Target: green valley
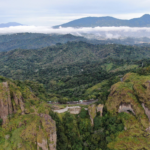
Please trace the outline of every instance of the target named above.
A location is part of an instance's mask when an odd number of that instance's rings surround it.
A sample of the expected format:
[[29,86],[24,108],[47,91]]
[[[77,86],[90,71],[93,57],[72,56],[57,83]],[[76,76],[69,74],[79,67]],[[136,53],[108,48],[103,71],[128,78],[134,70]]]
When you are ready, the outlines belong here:
[[[150,145],[149,141],[150,137],[150,101],[150,48],[147,46],[138,46],[110,44],[93,44],[81,41],[61,43],[48,47],[28,50],[24,49],[17,49],[0,53],[0,143],[0,150],[89,150],[123,150],[127,149],[140,150],[150,150]],[[84,105],[81,103],[68,104],[68,102],[87,100],[96,100],[93,104]]]

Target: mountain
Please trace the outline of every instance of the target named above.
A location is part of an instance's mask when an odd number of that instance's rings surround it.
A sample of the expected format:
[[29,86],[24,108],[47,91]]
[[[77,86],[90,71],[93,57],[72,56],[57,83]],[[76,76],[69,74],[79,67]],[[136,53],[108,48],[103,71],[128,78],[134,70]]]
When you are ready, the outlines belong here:
[[[74,41],[63,44],[58,43],[52,46],[43,48],[26,50],[24,49],[17,49],[4,52],[0,52],[0,74],[6,77],[0,76],[0,150],[89,150],[132,150],[150,150],[150,58],[150,47],[140,46],[130,46],[111,44],[103,44],[99,45],[82,42]],[[13,36],[15,42],[20,37],[26,39],[26,37],[40,37],[42,34],[19,34],[19,36]],[[67,105],[67,101],[92,100],[93,99],[97,101],[92,104],[85,101],[82,103]],[[75,36],[62,34],[64,41],[70,39],[76,40]],[[6,37],[5,39],[1,38],[1,40],[6,40],[8,43],[10,39]],[[58,42],[59,36],[55,35]],[[61,101],[64,104],[56,104]],[[11,79],[5,78],[10,77]]]
[[20,48],[21,49],[36,49],[46,47],[57,44],[58,43],[65,43],[69,41],[85,41],[87,40],[83,37],[78,36],[74,36],[70,34],[63,35],[51,34],[47,34],[29,33],[17,33],[19,34],[2,35],[0,35],[0,51],[7,51]]
[[[126,149],[128,150],[132,149],[137,150],[143,150],[141,149],[149,150],[150,148],[150,100],[149,102],[150,96],[150,75],[140,75],[136,73],[127,73],[122,79],[123,80],[112,85],[112,86],[108,84],[112,81],[112,79],[106,80],[100,83],[102,87],[98,87],[93,91],[98,91],[100,96],[98,102],[89,106],[84,106],[76,117],[69,112],[56,114],[51,114],[52,118],[56,121],[58,141],[57,142],[57,150],[69,150],[67,142],[71,143],[72,147],[77,146],[77,149],[98,150],[96,149],[111,150],[122,150]],[[62,106],[58,105],[60,111]],[[71,136],[69,135],[73,132],[75,133]],[[78,144],[77,142],[73,139],[78,139]],[[76,137],[80,134],[79,138]],[[54,105],[54,110],[56,107]],[[92,129],[90,128],[92,125]],[[70,134],[68,133],[70,130]],[[94,89],[96,85],[95,84]]]
[[20,149],[37,150],[41,149],[43,150],[48,148],[48,150],[56,150],[56,143],[57,139],[56,130],[56,126],[55,122],[51,117],[49,114],[50,108],[48,104],[37,97],[30,87],[26,85],[22,82],[18,82],[2,77],[0,77],[0,132],[0,150],[4,150],[8,149],[12,150],[14,149],[18,150]]
[[[40,84],[33,87],[34,82],[26,81],[17,81],[0,76],[0,143],[0,150],[53,150],[70,150],[70,148],[78,150],[86,149],[87,150],[95,150],[99,149],[108,150],[123,150],[125,146],[127,149],[142,150],[149,150],[150,146],[150,73],[150,67],[144,69],[148,71],[148,75],[140,75],[137,73],[128,73],[123,77],[121,81],[113,80],[117,77],[104,80],[99,83],[99,87],[91,87],[92,90],[99,92],[99,100],[94,104],[86,105],[80,104],[76,104],[68,107],[68,104],[47,104],[42,98],[38,97],[34,91],[40,92],[42,96],[44,95]],[[40,88],[34,89],[39,86]],[[61,111],[65,109],[65,112]],[[62,112],[57,113],[58,111]]]
[[[69,42],[74,41],[78,42],[81,41],[93,44],[110,44],[115,43],[113,44],[131,45],[140,44],[145,45],[144,43],[150,43],[150,39],[148,38],[133,38],[117,39],[113,39],[97,40],[96,38],[92,37],[89,39],[85,38],[89,35],[81,36],[75,36],[71,34],[60,35],[58,34],[48,34],[30,33],[17,33],[19,34],[14,34],[0,35],[0,52],[4,51],[8,51],[16,49],[39,49],[57,44],[63,44]],[[148,44],[146,45],[148,46],[150,45]]]
[[[6,52],[0,52],[0,75],[4,76],[18,80],[27,80],[36,81],[43,84],[46,89],[51,93],[61,95],[65,97],[79,99],[77,98],[81,98],[88,97],[88,95],[84,95],[85,89],[107,78],[109,78],[115,74],[124,74],[129,70],[133,70],[142,65],[142,59],[150,59],[150,48],[148,47],[127,46],[111,44],[107,45],[97,45],[91,44],[84,42],[69,42],[65,44],[58,44],[54,46],[33,50],[32,49],[28,50],[18,49]],[[143,61],[144,66],[147,64]]]
[[95,27],[99,26],[102,27],[107,26],[105,27],[115,26],[117,27],[120,26],[139,27],[150,27],[150,15],[148,14],[147,14],[143,15],[143,16],[139,18],[135,18],[130,20],[123,20],[111,17],[88,17],[75,20],[72,21],[61,25],[54,26],[54,28],[59,28],[60,26],[63,27],[72,27],[76,28],[85,27]]
[[150,75],[141,75],[134,73],[127,73],[123,78],[122,82],[119,82],[115,84],[111,87],[110,93],[106,102],[106,106],[108,111],[113,115],[117,114],[121,117],[123,122],[124,122],[124,131],[120,132],[117,136],[114,141],[110,142],[108,146],[110,149],[114,149],[123,150],[125,145],[127,150],[128,149],[146,149],[148,150],[150,147],[150,133],[149,135],[150,129],[150,100],[149,102],[150,96]]
[[[33,93],[34,88],[32,88],[23,81],[16,81],[2,77],[0,77],[0,129],[0,150],[21,150],[70,150],[70,148],[78,150],[82,149],[93,150],[99,149],[110,150],[124,150],[124,142],[127,149],[133,149],[137,150],[142,149],[148,150],[150,146],[150,129],[149,124],[150,104],[149,100],[150,96],[150,84],[149,86],[150,75],[139,75],[136,73],[127,73],[121,82],[116,82],[111,87],[110,83],[112,79],[106,80],[100,83],[102,88],[98,88],[100,95],[99,100],[94,104],[86,105],[78,104],[78,106],[73,105],[68,107],[68,104],[59,105],[55,104],[48,104],[38,97]],[[109,95],[102,99],[102,95],[106,93],[106,91],[109,91]],[[63,110],[69,107],[68,111],[57,113],[57,111]],[[40,88],[39,91],[43,96],[43,94]]]
[[0,28],[3,28],[13,26],[22,26],[22,24],[15,22],[10,22],[8,23],[4,23],[0,24]]

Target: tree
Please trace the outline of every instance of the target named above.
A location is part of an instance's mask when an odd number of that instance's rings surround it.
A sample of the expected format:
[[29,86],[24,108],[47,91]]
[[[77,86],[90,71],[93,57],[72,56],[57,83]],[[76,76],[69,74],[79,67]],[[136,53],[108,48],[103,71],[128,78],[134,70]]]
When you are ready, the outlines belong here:
[[0,119],[0,127],[2,125],[3,121],[4,120]]
[[66,97],[62,98],[60,98],[59,101],[59,103],[66,104],[68,100],[68,98]]

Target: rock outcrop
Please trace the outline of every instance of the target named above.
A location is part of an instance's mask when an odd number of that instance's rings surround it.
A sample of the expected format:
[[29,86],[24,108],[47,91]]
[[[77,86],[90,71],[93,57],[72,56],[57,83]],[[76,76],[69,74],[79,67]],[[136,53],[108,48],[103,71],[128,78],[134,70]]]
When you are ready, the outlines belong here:
[[47,139],[41,139],[43,140],[39,143],[37,143],[38,145],[37,150],[40,150],[40,148],[43,150],[48,150],[48,148]]
[[[16,90],[17,88],[17,86],[16,86],[12,83],[9,84],[8,82],[3,82],[1,83],[0,84],[0,118],[4,119],[3,120],[3,124],[5,124],[7,121],[8,116],[12,114],[12,113],[16,113],[17,111],[17,110],[21,109],[21,113],[24,114],[24,105],[22,96],[21,91],[20,93],[18,89],[16,92],[16,93],[11,90],[13,89],[11,89],[13,86]],[[11,86],[11,88],[9,87]]]
[[97,112],[101,112],[100,113],[101,118],[103,115],[103,109],[104,105],[100,104],[97,106]]
[[[43,140],[42,138],[42,143],[39,143],[38,141],[38,146],[42,148],[43,145],[43,148],[46,144],[47,144],[47,145],[48,149],[47,150],[57,150],[56,149],[57,136],[56,131],[56,126],[55,122],[49,115],[45,114],[40,114],[39,116],[41,117],[42,127],[43,125],[44,129],[46,132],[48,138],[45,138],[48,139],[49,143],[48,145],[47,142],[48,143],[44,138]],[[46,150],[47,149],[43,149],[44,150]]]
[[[6,150],[4,149],[14,150],[12,149],[19,150],[56,150],[57,135],[56,132],[56,124],[49,114],[50,108],[48,104],[44,102],[39,101],[39,100],[25,85],[22,88],[17,86],[12,82],[8,81],[9,82],[1,82],[0,85],[0,118],[3,119],[2,134],[1,134],[0,135],[0,139],[5,137],[4,138],[3,142],[0,142],[0,150]],[[3,137],[1,137],[1,135],[3,135]]]
[[108,144],[109,149],[118,149],[120,150],[125,148],[126,149],[136,149],[134,150],[143,149],[149,149],[150,143],[150,136],[149,131],[150,133],[150,126],[149,128],[150,122],[150,76],[141,76],[137,74],[133,73],[127,73],[123,78],[123,82],[119,82],[115,84],[111,87],[111,91],[107,101],[106,104],[107,109],[112,115],[117,114],[119,115],[122,120],[124,124],[125,130],[118,134],[118,135],[114,141]]
[[13,110],[12,109],[12,104],[10,96],[10,91],[8,85],[8,83],[6,82],[2,82],[4,83],[0,83],[0,118],[4,119],[3,120],[3,124],[6,123],[8,115],[11,114],[12,114]]
[[94,126],[94,119],[96,116],[96,106],[97,105],[93,104],[92,105],[88,107],[88,110],[91,122],[91,125]]
[[149,124],[149,120],[146,114],[145,115],[145,111],[142,107],[143,102],[145,105],[149,107],[150,103],[149,98],[150,100],[149,93],[150,95],[149,83],[147,83],[150,77],[146,77],[137,75],[138,74],[128,73],[130,74],[126,74],[123,79],[123,82],[119,82],[115,84],[111,87],[111,91],[106,104],[107,108],[110,112],[114,114],[122,112],[126,112],[134,114],[139,120],[144,128],[148,128]]
[[[5,124],[5,129],[6,127],[7,131],[11,131],[11,135],[6,134],[5,137],[5,142],[2,146],[0,143],[0,150],[6,149],[8,149],[13,150],[14,148],[17,150],[21,150],[19,149],[25,150],[23,149],[34,150],[56,150],[56,144],[57,140],[56,127],[55,121],[47,114],[29,114],[25,115],[21,115],[17,118],[15,118],[9,122],[10,123]],[[19,121],[20,119],[20,123]]]
[[135,113],[133,109],[132,108],[131,104],[121,104],[119,107],[118,113],[119,111],[119,113],[124,112],[129,113],[132,112],[135,116]]
[[142,104],[143,109],[144,107],[145,113],[147,116],[149,120],[150,123],[150,109],[144,106],[146,105],[143,103]]
[[14,91],[13,96],[13,98],[15,103],[11,106],[13,106],[13,111],[16,112],[17,110],[17,106],[20,106],[20,108],[23,115],[25,112],[24,104],[22,95],[19,91],[19,95],[17,95]]

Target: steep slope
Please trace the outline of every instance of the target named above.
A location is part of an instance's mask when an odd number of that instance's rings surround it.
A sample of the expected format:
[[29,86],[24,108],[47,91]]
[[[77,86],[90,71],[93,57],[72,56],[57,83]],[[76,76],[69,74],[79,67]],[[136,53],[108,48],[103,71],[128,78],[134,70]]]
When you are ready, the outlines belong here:
[[55,26],[54,27],[54,28],[58,28],[59,26],[64,27],[73,27],[77,28],[82,27],[94,27],[101,26],[99,27],[106,26],[108,27],[113,26],[121,26],[138,27],[150,27],[150,15],[148,14],[147,14],[143,15],[143,16],[139,18],[135,18],[130,20],[124,20],[118,19],[111,17],[91,17],[83,18],[75,20],[72,21],[61,25]]
[[17,49],[36,49],[45,47],[49,46],[54,45],[57,43],[65,43],[69,41],[86,41],[86,39],[82,37],[76,36],[74,36],[70,34],[63,35],[51,34],[47,34],[29,33],[17,33],[19,34],[14,34],[0,35],[0,51],[7,51]]
[[114,114],[121,113],[119,114],[118,114],[124,123],[125,127],[125,130],[117,136],[114,142],[110,143],[109,143],[108,147],[116,149],[118,150],[127,149],[132,149],[136,150],[141,149],[146,149],[146,150],[150,149],[150,133],[149,135],[150,129],[150,98],[150,76],[141,76],[137,74],[133,73],[129,73],[124,76],[124,77],[122,82],[119,82],[115,84],[111,87],[111,91],[107,101],[106,104],[108,111],[112,113],[110,114]]
[[15,84],[12,80],[9,80],[1,77],[2,80],[0,84],[0,119],[4,120],[3,121],[3,125],[0,128],[0,150],[8,149],[11,150],[15,149],[18,150],[37,150],[41,149],[44,150],[56,150],[56,140],[57,142],[56,128],[55,121],[49,115],[50,108],[47,104],[41,101],[35,96],[33,92],[30,91],[29,87],[25,86],[18,87]]
[[[0,83],[0,90],[1,88],[0,97],[0,118],[4,119],[3,120],[4,125],[6,123],[8,118],[7,119],[8,115],[12,115],[12,114],[17,112],[18,108],[19,109],[21,110],[21,114],[24,114],[24,105],[22,95],[18,89],[17,86],[16,87],[13,83],[4,82]],[[14,90],[16,91],[13,91]]]

